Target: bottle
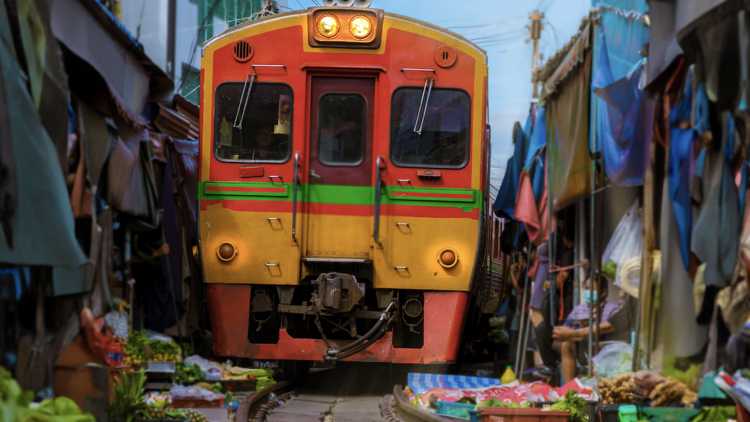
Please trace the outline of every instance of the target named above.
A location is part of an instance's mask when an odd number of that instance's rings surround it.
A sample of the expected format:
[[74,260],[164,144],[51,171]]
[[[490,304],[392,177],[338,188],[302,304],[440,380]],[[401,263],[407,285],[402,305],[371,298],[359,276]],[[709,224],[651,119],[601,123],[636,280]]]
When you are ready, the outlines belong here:
[[514,372],[511,368],[511,366],[507,366],[507,367],[501,378],[501,383],[504,384],[508,384],[516,380],[516,377]]

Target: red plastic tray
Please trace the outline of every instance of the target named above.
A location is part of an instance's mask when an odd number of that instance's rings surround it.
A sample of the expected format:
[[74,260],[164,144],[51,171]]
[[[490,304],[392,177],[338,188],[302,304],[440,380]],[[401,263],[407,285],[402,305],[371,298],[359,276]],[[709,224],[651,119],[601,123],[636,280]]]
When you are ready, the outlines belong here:
[[221,408],[224,404],[224,397],[216,400],[211,401],[200,399],[178,398],[173,399],[170,407],[175,408]]

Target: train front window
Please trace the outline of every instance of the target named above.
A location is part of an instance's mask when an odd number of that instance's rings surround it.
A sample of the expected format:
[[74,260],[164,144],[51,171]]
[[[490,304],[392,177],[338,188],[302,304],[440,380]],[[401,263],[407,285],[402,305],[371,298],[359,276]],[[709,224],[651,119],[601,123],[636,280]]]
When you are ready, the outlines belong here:
[[215,92],[214,140],[214,153],[218,160],[225,161],[256,162],[286,162],[291,155],[292,111],[293,97],[291,88],[287,85],[272,83],[254,83],[248,97],[247,89],[251,86],[242,82],[222,83]]
[[[391,131],[391,142],[390,149],[391,159],[397,166],[410,167],[460,168],[468,163],[470,140],[470,98],[464,90],[433,88],[428,99],[423,94],[423,88],[409,87],[399,89],[394,92],[392,100]],[[419,107],[421,101],[426,101],[426,106]],[[421,133],[416,133],[421,128]]]
[[362,95],[354,93],[331,93],[321,97],[318,109],[318,158],[322,164],[337,166],[355,166],[361,164],[365,157],[367,104],[365,99]]

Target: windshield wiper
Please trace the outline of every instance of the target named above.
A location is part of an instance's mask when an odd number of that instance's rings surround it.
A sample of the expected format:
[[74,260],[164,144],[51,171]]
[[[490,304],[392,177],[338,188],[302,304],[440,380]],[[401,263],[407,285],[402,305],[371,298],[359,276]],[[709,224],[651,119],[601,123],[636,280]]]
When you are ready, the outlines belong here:
[[[242,129],[242,122],[244,118],[245,113],[254,81],[256,78],[257,74],[253,73],[252,76],[248,74],[246,78],[245,84],[243,86],[243,90],[240,98],[240,102],[238,106],[237,114],[234,121],[233,126],[237,128]],[[245,98],[245,88],[247,87],[248,77],[250,81],[250,85],[247,90],[247,94],[244,107],[242,106],[243,98]],[[240,118],[240,109],[242,109],[242,115]],[[239,119],[239,126],[238,123],[238,117]]]
[[[424,124],[427,108],[432,87],[434,83],[434,78],[425,78],[425,84],[417,113],[413,131],[421,136],[422,129]],[[419,123],[419,117],[421,111],[422,115],[421,123]],[[424,102],[424,109],[421,108]],[[417,130],[417,126],[419,126],[419,130]],[[426,101],[425,98],[425,92],[426,94]]]

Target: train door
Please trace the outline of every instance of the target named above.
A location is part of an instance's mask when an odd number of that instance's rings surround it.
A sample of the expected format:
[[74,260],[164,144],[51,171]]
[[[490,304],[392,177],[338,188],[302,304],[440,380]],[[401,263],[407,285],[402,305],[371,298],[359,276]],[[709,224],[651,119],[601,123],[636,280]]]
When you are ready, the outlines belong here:
[[364,260],[369,258],[372,226],[372,155],[375,78],[317,77],[311,77],[311,110],[309,166],[309,183],[307,187],[307,219],[305,241],[305,259],[323,259],[332,261],[353,259]]

